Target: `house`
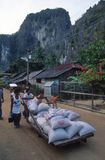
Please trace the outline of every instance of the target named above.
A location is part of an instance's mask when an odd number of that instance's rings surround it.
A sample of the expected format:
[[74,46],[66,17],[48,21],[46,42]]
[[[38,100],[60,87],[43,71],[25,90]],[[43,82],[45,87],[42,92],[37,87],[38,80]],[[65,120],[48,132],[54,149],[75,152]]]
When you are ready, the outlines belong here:
[[[36,84],[38,84],[42,89],[44,86],[45,82],[50,81],[56,81],[59,85],[59,81],[68,80],[66,79],[70,76],[77,75],[79,71],[80,71],[82,66],[79,64],[61,64],[63,65],[56,66],[45,70],[35,71],[30,73],[29,76],[29,82],[31,85]],[[27,74],[28,73],[24,72],[18,75],[13,78],[12,77],[11,83],[22,84],[26,84],[27,80]]]
[[[36,77],[38,74],[42,72],[42,70],[38,71],[35,71],[30,73],[29,76],[29,82],[32,86],[33,85],[36,83]],[[25,74],[25,75],[16,79],[15,80],[14,82],[18,84],[26,84],[27,82],[27,74]]]
[[59,82],[60,80],[64,81],[62,80],[67,80],[68,77],[71,76],[77,75],[78,73],[81,69],[81,65],[79,64],[61,64],[63,65],[56,66],[46,70],[37,75],[36,78],[37,83],[44,85],[46,81],[57,81]]
[[25,77],[27,73],[26,72],[22,72],[22,73],[15,74],[10,80],[9,78],[9,84],[12,83],[19,84],[17,83],[19,79],[23,79],[24,75]]
[[23,72],[21,73],[16,74],[10,79],[10,83],[16,83],[18,79],[22,79],[25,75],[26,76],[27,73],[25,72]]

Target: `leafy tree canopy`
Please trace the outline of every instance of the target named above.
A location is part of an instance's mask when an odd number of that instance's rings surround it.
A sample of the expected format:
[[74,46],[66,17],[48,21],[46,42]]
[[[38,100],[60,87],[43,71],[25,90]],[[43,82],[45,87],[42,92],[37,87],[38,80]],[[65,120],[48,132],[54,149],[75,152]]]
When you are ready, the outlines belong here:
[[82,71],[80,75],[80,77],[79,77],[82,82],[87,83],[92,86],[97,86],[103,90],[104,90],[105,86],[104,83],[105,85],[105,42],[104,40],[100,40],[100,41],[93,42],[86,50],[81,51],[80,56],[80,61],[83,65]]
[[96,41],[92,43],[91,43],[87,49],[81,50],[80,55],[80,62],[84,65],[91,65],[89,64],[96,65],[100,60],[104,61],[105,59],[105,41],[103,40],[98,40],[100,41]]

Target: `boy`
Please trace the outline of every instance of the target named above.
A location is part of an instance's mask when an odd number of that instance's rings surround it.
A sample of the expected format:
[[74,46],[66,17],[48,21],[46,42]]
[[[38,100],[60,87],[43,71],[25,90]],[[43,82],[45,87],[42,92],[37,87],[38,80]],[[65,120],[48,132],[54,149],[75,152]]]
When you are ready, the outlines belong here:
[[11,102],[12,110],[13,118],[14,126],[15,128],[19,128],[20,126],[21,114],[20,105],[21,107],[21,102],[19,94],[19,89],[17,88],[14,90],[14,94],[11,98]]

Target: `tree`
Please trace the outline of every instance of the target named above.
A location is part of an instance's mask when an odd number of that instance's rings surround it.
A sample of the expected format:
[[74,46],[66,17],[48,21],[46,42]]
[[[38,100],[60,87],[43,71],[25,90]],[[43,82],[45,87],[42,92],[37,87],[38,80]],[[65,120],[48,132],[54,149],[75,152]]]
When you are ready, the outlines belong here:
[[44,49],[43,49],[40,47],[36,49],[33,53],[33,61],[37,63],[41,63],[44,64],[45,57],[45,53]]
[[53,53],[51,54],[50,54],[46,57],[45,62],[45,64],[46,68],[58,65],[59,63],[58,57]]
[[96,85],[100,90],[100,87],[102,91],[105,92],[104,89],[105,91],[105,84],[104,86],[105,82],[105,41],[101,40],[99,41],[95,41],[94,43],[90,44],[90,46],[85,50],[81,51],[80,57],[80,61],[83,65],[82,71],[80,75],[80,79],[85,83],[87,83],[92,86],[93,90],[94,89]]
[[17,73],[21,72],[26,71],[26,66],[27,68],[26,63],[23,59],[22,61],[20,58],[14,61],[14,62],[10,64],[8,72],[13,73]]
[[90,44],[88,48],[80,51],[80,61],[84,66],[85,64],[88,65],[93,64],[94,65],[100,60],[104,60],[105,58],[105,41],[103,40],[98,40],[100,41],[96,41]]

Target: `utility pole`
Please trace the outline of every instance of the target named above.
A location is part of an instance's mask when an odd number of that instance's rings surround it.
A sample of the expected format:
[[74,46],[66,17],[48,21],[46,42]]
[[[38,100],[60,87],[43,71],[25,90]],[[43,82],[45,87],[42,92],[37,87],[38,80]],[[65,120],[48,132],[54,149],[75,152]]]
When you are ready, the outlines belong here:
[[28,86],[29,82],[29,57],[27,57],[27,79],[26,83]]
[[21,59],[27,62],[27,63],[26,74],[27,72],[26,85],[30,84],[29,83],[29,61],[31,58],[31,54],[28,54],[30,52],[27,52],[27,55],[26,57],[21,57]]
[[28,86],[29,82],[29,60],[31,59],[31,55],[29,54],[28,53],[30,52],[27,52],[27,83],[26,83]]

